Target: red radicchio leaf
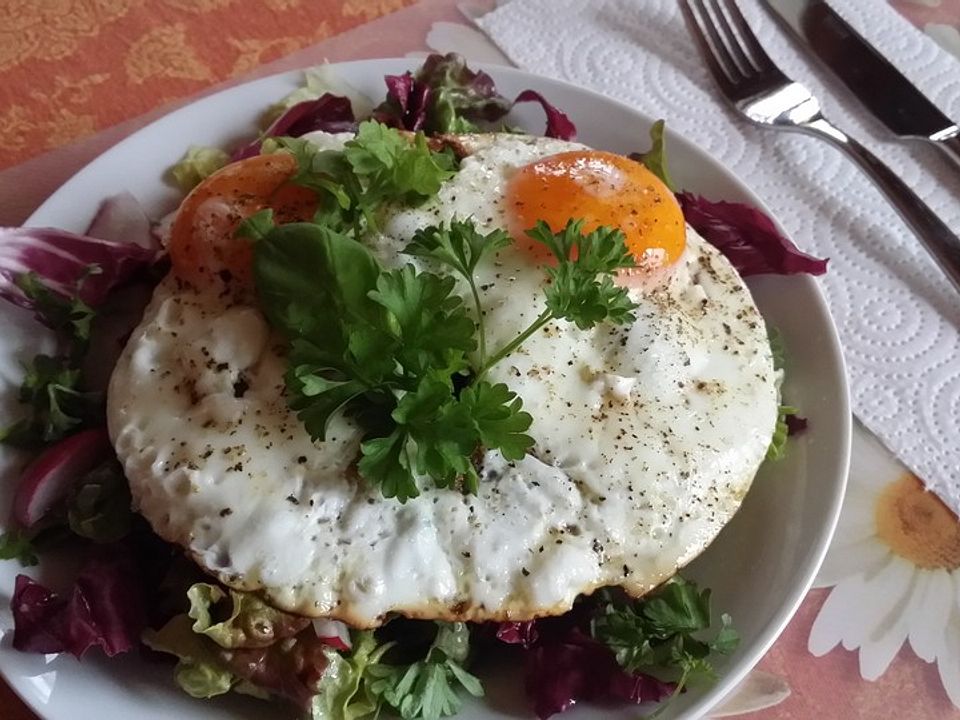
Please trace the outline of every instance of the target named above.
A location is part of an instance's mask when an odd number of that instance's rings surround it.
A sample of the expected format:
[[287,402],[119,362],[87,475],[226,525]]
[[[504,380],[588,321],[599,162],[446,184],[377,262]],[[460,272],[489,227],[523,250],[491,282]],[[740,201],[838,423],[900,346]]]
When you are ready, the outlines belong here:
[[807,429],[808,425],[807,419],[793,414],[788,414],[784,416],[784,421],[787,427],[788,436],[792,436],[803,432]]
[[576,136],[576,127],[568,116],[547,101],[544,97],[534,90],[528,89],[521,92],[514,101],[515,103],[528,102],[538,102],[544,110],[547,120],[545,136],[565,140],[574,140]]
[[384,77],[388,89],[387,101],[375,110],[373,116],[377,121],[392,127],[415,131],[425,129],[432,92],[428,85],[415,79],[411,72],[400,75],[389,75]]
[[104,199],[84,235],[89,237],[119,243],[133,243],[149,249],[159,249],[159,243],[153,232],[153,223],[140,203],[128,190]]
[[688,192],[682,192],[677,195],[687,222],[710,243],[719,249],[743,276],[768,273],[779,274],[801,274],[821,275],[827,271],[827,260],[816,258],[801,251],[779,232],[770,218],[760,211],[746,204],[721,201],[713,202]]
[[11,604],[15,625],[13,643],[15,649],[25,652],[48,653],[68,652],[79,659],[92,647],[100,647],[108,657],[127,652],[138,644],[144,621],[143,594],[132,557],[117,545],[93,548],[68,597],[61,597],[25,575],[18,575]]
[[536,627],[536,621],[525,621],[521,622],[503,622],[498,625],[496,631],[496,638],[502,642],[509,644],[519,644],[525,649],[530,649],[537,641],[539,637]]
[[526,666],[526,693],[533,703],[535,714],[542,720],[568,709],[581,700],[604,702],[641,703],[659,701],[671,695],[675,688],[674,684],[660,681],[650,676],[628,673],[621,668],[611,650],[579,629],[574,627],[565,637],[546,641],[527,651]]
[[496,625],[496,637],[504,643],[521,645],[524,649],[525,667],[525,689],[537,716],[541,720],[571,708],[579,700],[636,704],[659,701],[673,694],[676,685],[644,674],[631,674],[620,666],[613,652],[604,644],[593,639],[586,630],[595,607],[585,601],[563,616],[526,622],[507,622]]
[[[53,228],[0,228],[0,297],[19,306],[32,309],[31,302],[14,282],[18,276],[30,272],[35,272],[49,289],[67,296],[79,295],[80,299],[92,306],[100,305],[112,290],[153,264],[158,258],[158,250],[146,248],[132,242],[117,242],[89,237]],[[88,267],[93,264],[99,266],[99,272],[90,274]],[[78,294],[77,285],[82,277],[83,281]]]
[[356,124],[350,100],[344,97],[326,93],[317,99],[304,101],[289,108],[267,128],[263,136],[235,151],[231,157],[231,161],[244,159],[259,154],[263,138],[280,136],[299,137],[312,131],[324,131],[332,133],[355,131]]

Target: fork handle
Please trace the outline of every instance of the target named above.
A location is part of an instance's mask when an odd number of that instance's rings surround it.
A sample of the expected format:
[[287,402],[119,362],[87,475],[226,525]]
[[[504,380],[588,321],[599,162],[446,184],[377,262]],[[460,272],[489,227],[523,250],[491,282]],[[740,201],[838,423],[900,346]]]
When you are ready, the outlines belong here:
[[960,238],[884,163],[870,151],[824,118],[821,117],[798,127],[828,140],[855,161],[863,171],[886,197],[929,252],[956,289],[960,292]]
[[957,134],[940,140],[931,140],[934,144],[950,158],[957,167],[960,167],[960,131]]

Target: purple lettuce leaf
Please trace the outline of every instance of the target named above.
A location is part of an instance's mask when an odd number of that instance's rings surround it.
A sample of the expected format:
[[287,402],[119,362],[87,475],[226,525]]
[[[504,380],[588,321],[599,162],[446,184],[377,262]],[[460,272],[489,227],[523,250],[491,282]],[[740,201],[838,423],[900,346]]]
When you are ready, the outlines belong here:
[[757,209],[745,204],[722,201],[713,202],[689,192],[679,192],[677,196],[687,222],[710,243],[719,249],[743,276],[759,274],[802,274],[821,275],[827,271],[827,260],[814,257],[801,251],[779,232],[770,218]]
[[90,648],[99,647],[108,657],[123,653],[138,645],[140,634],[145,625],[144,602],[141,585],[132,556],[118,545],[93,547],[72,589],[66,597],[60,596],[25,575],[18,575],[11,604],[15,624],[13,647],[22,652],[49,653],[67,652],[80,659]]
[[808,427],[808,420],[795,414],[789,413],[784,416],[784,421],[787,427],[787,432],[788,436],[796,435],[805,432]]
[[494,122],[503,118],[518,102],[539,102],[547,116],[546,136],[572,140],[576,133],[575,127],[568,117],[533,90],[524,90],[512,101],[499,93],[492,78],[486,72],[470,70],[460,55],[450,53],[446,55],[431,54],[417,72],[385,77],[388,92],[386,100],[374,110],[373,119],[390,126],[413,131],[421,130],[428,134],[458,133],[474,131],[477,122]]
[[592,638],[589,633],[590,618],[594,608],[590,601],[585,601],[563,616],[527,622],[507,622],[496,625],[496,638],[502,642],[522,646],[525,665],[525,691],[537,716],[541,720],[569,709],[579,701],[638,704],[663,700],[673,694],[677,685],[640,673],[629,673],[620,666],[613,652],[604,644]]
[[237,149],[231,156],[232,162],[260,154],[263,138],[284,136],[299,137],[310,132],[321,131],[332,133],[355,131],[357,125],[349,98],[326,93],[317,99],[304,101],[290,107],[268,127],[261,137]]
[[[17,277],[27,273],[35,273],[48,289],[68,297],[77,296],[88,305],[96,306],[102,303],[113,289],[151,266],[158,258],[158,251],[130,242],[117,242],[80,235],[54,228],[0,227],[0,297],[18,306],[33,309],[32,302],[17,284]],[[96,272],[91,272],[90,265],[96,265]]]
[[503,622],[498,624],[495,635],[497,639],[506,644],[518,644],[525,649],[529,649],[538,642],[539,636],[536,627],[536,621],[523,621],[521,622]]
[[536,102],[540,104],[546,115],[546,123],[545,136],[565,140],[574,140],[576,136],[576,127],[567,115],[551,104],[539,93],[530,89],[521,92],[513,103],[530,102]]

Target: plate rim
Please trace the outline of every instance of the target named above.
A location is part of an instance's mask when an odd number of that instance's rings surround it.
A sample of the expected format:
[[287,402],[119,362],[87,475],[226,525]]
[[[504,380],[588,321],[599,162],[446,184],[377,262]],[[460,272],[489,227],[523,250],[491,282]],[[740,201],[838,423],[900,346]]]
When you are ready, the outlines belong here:
[[[822,348],[838,371],[835,378],[838,394],[834,400],[839,422],[839,455],[836,470],[838,476],[829,509],[803,579],[793,585],[787,599],[759,634],[765,639],[743,657],[734,672],[726,672],[688,708],[689,717],[700,718],[715,707],[748,675],[781,635],[808,593],[825,558],[837,526],[848,480],[852,435],[852,419],[847,371],[838,332],[820,285],[811,276],[794,276],[805,285],[817,304],[817,310],[827,321],[821,329],[826,331]],[[237,83],[187,101],[132,133],[89,161],[55,190],[24,222],[24,226],[36,227],[64,195],[69,196],[75,187],[84,182],[86,174],[95,172],[98,164],[107,162],[147,136],[160,132],[177,115],[203,105],[216,106],[227,95],[258,84],[269,86],[283,80],[299,78],[309,65]],[[511,66],[470,62],[471,68],[485,71],[497,80],[499,76],[510,76],[530,83],[549,98],[549,86],[564,88],[589,101],[615,105],[644,123],[650,124],[654,119],[641,109],[592,89],[559,79],[528,72]],[[720,171],[735,192],[766,213],[785,236],[789,236],[779,219],[742,178],[689,138],[672,133],[668,126],[668,140],[706,158]],[[422,58],[395,57],[362,59],[327,64],[331,68],[358,69],[363,72],[384,74],[401,68],[414,69],[422,62]],[[0,652],[0,674],[14,693],[42,720],[57,720],[43,714],[44,706],[22,687],[17,677],[7,672],[4,654]],[[77,216],[87,211],[91,217],[96,208],[77,208]],[[265,97],[264,106],[271,101]]]

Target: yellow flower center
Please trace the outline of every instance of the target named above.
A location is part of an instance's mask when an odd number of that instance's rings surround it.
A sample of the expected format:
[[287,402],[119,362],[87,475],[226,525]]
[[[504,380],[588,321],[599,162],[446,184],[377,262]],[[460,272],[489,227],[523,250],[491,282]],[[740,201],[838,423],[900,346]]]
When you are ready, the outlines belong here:
[[926,490],[921,481],[912,474],[907,474],[886,486],[878,499],[875,508],[875,519],[878,537],[897,555],[924,569],[940,569],[955,570],[960,568],[960,521],[935,494]]

